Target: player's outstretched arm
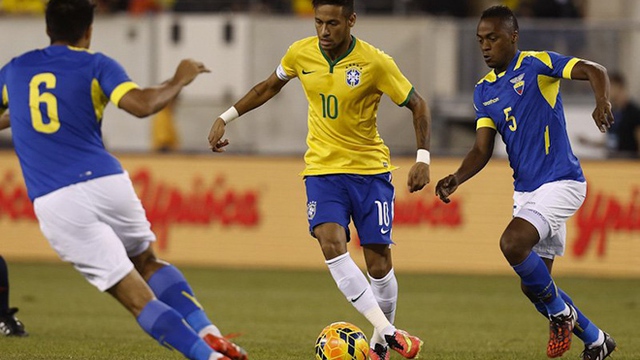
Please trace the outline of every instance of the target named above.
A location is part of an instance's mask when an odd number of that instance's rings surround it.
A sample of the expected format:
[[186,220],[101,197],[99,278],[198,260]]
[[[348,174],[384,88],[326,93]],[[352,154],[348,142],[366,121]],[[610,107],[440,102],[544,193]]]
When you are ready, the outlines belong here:
[[10,127],[10,122],[9,111],[2,111],[4,110],[0,108],[0,131],[6,129]]
[[284,81],[278,78],[275,71],[265,80],[256,85],[233,106],[215,120],[210,130],[208,138],[210,149],[214,152],[224,152],[226,147],[229,143],[228,139],[221,140],[225,132],[226,125],[240,116],[262,105],[275,96],[286,85],[288,81]]
[[431,117],[428,105],[424,99],[415,91],[410,98],[407,107],[412,111],[413,117],[413,124],[416,136],[417,151],[417,161],[412,167],[409,172],[407,183],[409,192],[414,192],[423,189],[430,181],[430,141]]
[[594,92],[596,103],[596,107],[593,112],[592,116],[599,130],[604,133],[609,129],[614,122],[614,118],[611,109],[611,104],[609,98],[610,81],[605,67],[595,62],[584,60],[580,60],[573,68],[571,72],[571,78],[578,80],[588,80]]
[[449,196],[457,190],[457,187],[472,177],[485,167],[492,155],[495,141],[496,130],[488,127],[482,127],[476,130],[476,139],[474,145],[464,159],[458,170],[453,174],[447,176],[439,181],[436,186],[435,193],[443,202],[448,203],[450,202]]
[[129,113],[140,118],[146,117],[156,113],[168,105],[170,101],[174,99],[184,87],[190,84],[200,73],[211,72],[202,63],[191,59],[185,59],[180,62],[173,77],[169,80],[159,85],[142,89],[133,89],[126,93],[119,102],[118,106]]

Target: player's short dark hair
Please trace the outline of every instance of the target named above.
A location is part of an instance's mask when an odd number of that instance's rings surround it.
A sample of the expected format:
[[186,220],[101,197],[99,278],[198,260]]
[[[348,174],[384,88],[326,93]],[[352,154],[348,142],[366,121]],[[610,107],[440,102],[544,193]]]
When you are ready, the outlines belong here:
[[515,15],[512,10],[508,7],[503,5],[496,5],[484,10],[481,16],[481,20],[489,18],[496,18],[500,20],[514,31],[519,31],[519,27],[517,19]]
[[312,4],[314,9],[322,5],[328,5],[343,6],[343,14],[347,17],[351,16],[355,12],[354,5],[354,0],[312,0]]
[[74,44],[79,41],[93,22],[95,5],[89,0],[50,0],[46,7],[45,16],[48,33],[52,43],[58,41],[68,42],[70,44]]

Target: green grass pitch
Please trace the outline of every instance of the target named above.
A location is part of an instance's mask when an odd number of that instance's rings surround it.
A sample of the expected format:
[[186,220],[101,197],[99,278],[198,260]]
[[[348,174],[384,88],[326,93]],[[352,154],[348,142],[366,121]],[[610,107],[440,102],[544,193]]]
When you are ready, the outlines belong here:
[[[520,293],[516,276],[476,276],[399,273],[400,294],[396,325],[422,337],[426,342],[421,358],[437,360],[546,359],[547,323]],[[354,323],[370,335],[371,327],[340,294],[327,271],[244,270],[182,267],[183,271],[192,284],[198,298],[223,333],[241,333],[235,341],[247,349],[252,360],[301,360],[314,358],[313,347],[316,337],[325,325],[335,321],[346,321]],[[90,285],[69,265],[25,263],[10,263],[11,305],[21,308],[18,315],[31,335],[27,338],[0,338],[0,360],[42,360],[74,359],[83,360],[182,359],[181,355],[160,346],[139,328],[131,315],[107,294],[102,294]],[[570,294],[585,313],[617,339],[620,349],[613,354],[612,360],[640,359],[640,283],[638,279],[596,279],[561,277],[556,282]],[[576,338],[573,347],[562,359],[579,359],[583,344]],[[398,354],[392,354],[392,360],[400,360]]]

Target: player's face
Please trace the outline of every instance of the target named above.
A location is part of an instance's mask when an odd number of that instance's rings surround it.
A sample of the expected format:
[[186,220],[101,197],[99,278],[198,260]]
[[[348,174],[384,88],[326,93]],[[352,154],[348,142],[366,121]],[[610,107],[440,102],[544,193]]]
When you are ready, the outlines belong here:
[[344,16],[342,7],[334,5],[320,5],[315,10],[315,25],[321,48],[328,54],[337,56],[341,55],[348,49],[351,40],[350,29],[354,26],[356,17],[355,13],[348,18]]
[[517,46],[518,32],[514,31],[504,24],[504,22],[497,18],[487,18],[480,21],[477,28],[477,39],[481,49],[485,63],[491,68],[495,69],[497,73],[505,71],[508,65],[515,55],[517,50]]

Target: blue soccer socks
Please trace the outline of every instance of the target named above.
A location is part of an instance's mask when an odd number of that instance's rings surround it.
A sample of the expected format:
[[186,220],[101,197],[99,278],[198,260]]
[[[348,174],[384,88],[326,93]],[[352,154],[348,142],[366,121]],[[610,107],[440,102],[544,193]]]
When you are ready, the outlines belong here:
[[151,300],[143,309],[137,318],[138,322],[142,328],[162,345],[169,348],[175,349],[187,357],[192,360],[209,360],[213,351],[192,329],[184,324],[183,319],[178,312],[173,309],[159,300]]
[[172,265],[167,265],[156,271],[147,282],[159,300],[170,306],[182,315],[189,325],[198,333],[203,329],[213,325],[197,300],[191,288],[181,272],[177,268]]
[[[601,332],[599,328],[588,319],[575,305],[572,300],[565,292],[558,288],[558,291],[563,300],[567,303],[573,306],[576,311],[577,315],[577,320],[576,325],[573,331],[576,336],[582,340],[586,345],[590,345],[598,341]],[[602,340],[604,340],[604,336],[602,333]]]
[[[572,332],[587,345],[595,344],[603,342],[604,338],[604,333],[584,315],[574,303],[570,296],[561,289],[556,287],[557,292],[559,296],[566,304],[570,304],[575,310],[577,314],[577,322]],[[541,300],[534,302],[532,302],[538,312],[542,314],[545,318],[549,318],[550,313],[545,303]],[[517,266],[523,265],[521,264]]]
[[543,302],[547,309],[547,313],[554,315],[566,312],[568,308],[564,300],[559,295],[554,282],[543,260],[533,250],[526,259],[519,264],[512,267],[520,277],[524,286],[525,286]]

